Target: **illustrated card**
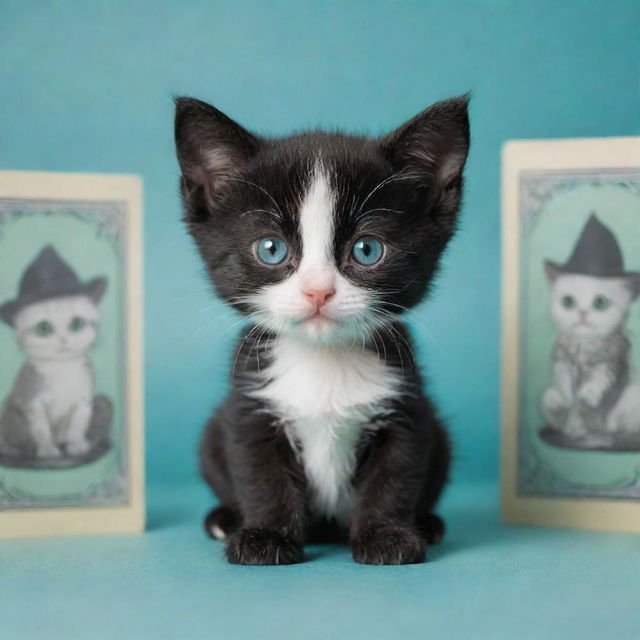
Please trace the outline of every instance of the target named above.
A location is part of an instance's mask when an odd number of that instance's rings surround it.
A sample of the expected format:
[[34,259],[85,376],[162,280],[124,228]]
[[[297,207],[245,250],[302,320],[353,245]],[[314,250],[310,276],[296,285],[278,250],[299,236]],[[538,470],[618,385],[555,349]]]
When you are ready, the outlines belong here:
[[510,142],[505,146],[503,160],[504,295],[503,426],[503,512],[507,521],[603,529],[640,530],[640,138],[613,138],[603,139]]
[[0,537],[141,530],[143,526],[142,455],[141,306],[141,182],[137,177],[18,172],[0,172]]

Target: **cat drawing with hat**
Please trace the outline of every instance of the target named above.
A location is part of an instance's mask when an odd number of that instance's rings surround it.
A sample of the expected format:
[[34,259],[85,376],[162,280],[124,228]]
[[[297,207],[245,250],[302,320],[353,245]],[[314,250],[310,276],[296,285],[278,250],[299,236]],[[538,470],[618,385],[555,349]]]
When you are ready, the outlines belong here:
[[0,408],[0,463],[11,466],[34,468],[56,468],[84,464],[102,455],[108,448],[108,431],[112,416],[112,402],[104,395],[95,396],[95,376],[89,353],[97,339],[100,315],[99,305],[107,289],[107,279],[102,276],[83,282],[52,245],[46,245],[26,268],[21,278],[16,296],[0,306],[0,319],[12,329],[26,359],[16,376],[11,390]]
[[543,395],[541,406],[547,425],[541,432],[543,439],[552,444],[569,447],[606,450],[640,450],[640,384],[632,381],[631,362],[632,345],[625,325],[632,305],[640,295],[640,272],[626,269],[622,251],[614,233],[593,213],[585,225],[568,260],[563,265],[546,259],[544,266],[547,279],[551,289],[550,309],[557,333],[552,356],[552,382]]

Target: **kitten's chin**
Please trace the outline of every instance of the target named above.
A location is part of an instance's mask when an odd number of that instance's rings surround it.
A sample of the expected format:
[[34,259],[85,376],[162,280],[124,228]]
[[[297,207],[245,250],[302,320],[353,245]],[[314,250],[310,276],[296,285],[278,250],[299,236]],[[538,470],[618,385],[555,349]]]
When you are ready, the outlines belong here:
[[349,323],[343,320],[318,315],[291,323],[287,323],[285,327],[278,332],[281,335],[285,335],[312,345],[323,346],[334,346],[344,344],[350,344],[361,339],[361,331]]

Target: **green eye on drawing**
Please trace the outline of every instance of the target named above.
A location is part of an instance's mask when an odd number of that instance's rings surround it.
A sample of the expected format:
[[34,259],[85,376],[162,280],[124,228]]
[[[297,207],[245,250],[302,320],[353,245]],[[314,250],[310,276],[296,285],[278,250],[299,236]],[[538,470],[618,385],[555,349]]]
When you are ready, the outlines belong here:
[[69,325],[69,329],[73,332],[78,332],[86,327],[87,323],[83,318],[78,317],[74,317],[71,321]]
[[44,320],[37,323],[33,329],[35,334],[40,337],[46,337],[52,334],[54,330],[53,325],[48,321]]

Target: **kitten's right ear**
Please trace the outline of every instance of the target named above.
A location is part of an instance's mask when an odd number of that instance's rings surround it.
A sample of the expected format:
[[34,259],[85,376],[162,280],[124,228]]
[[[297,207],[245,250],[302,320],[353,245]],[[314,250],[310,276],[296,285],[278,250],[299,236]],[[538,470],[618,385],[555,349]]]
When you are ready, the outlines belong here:
[[206,197],[207,204],[211,204],[223,191],[233,177],[239,174],[259,148],[259,139],[214,107],[197,99],[178,96],[175,100],[176,107],[175,120],[175,137],[177,156],[182,172],[182,186],[184,198],[188,201],[196,190],[202,189]]
[[560,272],[559,266],[549,260],[544,260],[544,267],[546,278],[549,284],[553,284],[557,278]]

